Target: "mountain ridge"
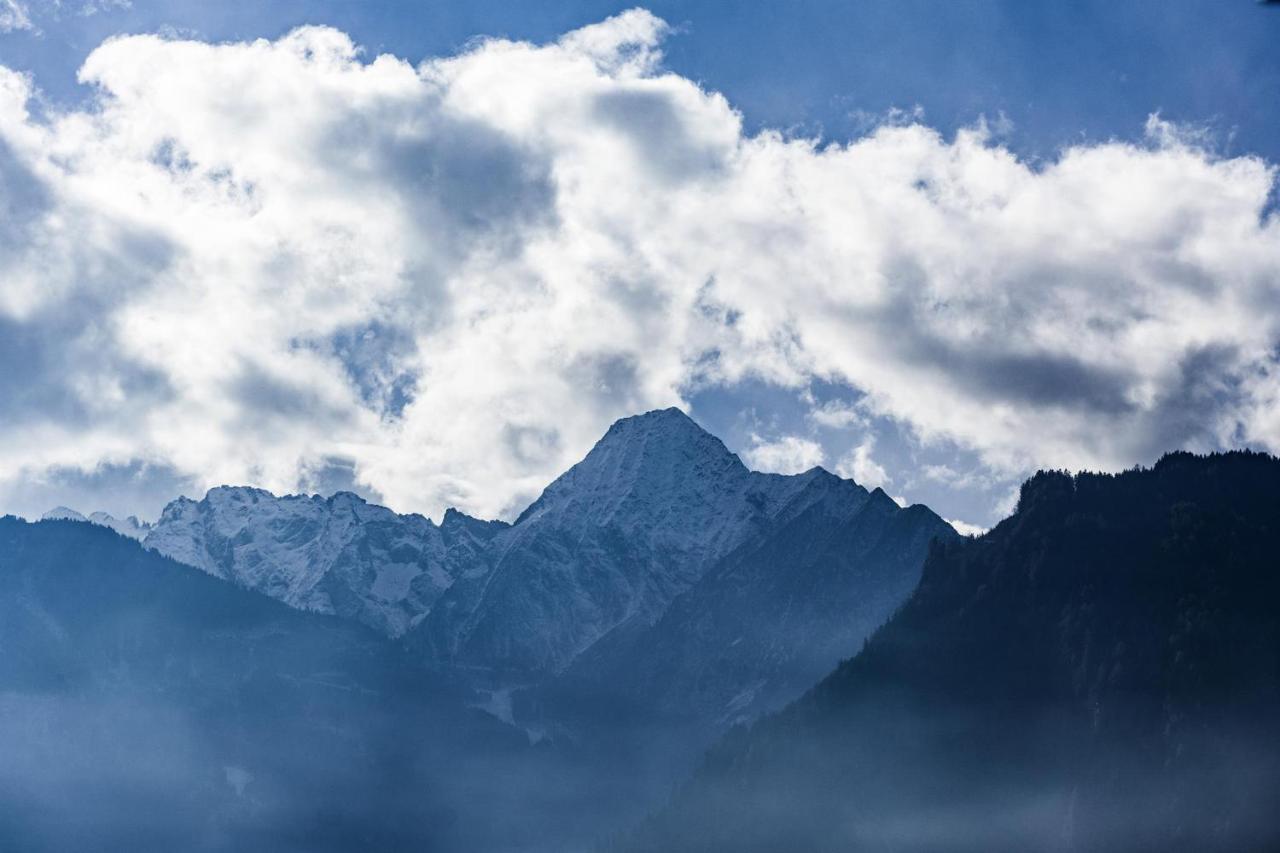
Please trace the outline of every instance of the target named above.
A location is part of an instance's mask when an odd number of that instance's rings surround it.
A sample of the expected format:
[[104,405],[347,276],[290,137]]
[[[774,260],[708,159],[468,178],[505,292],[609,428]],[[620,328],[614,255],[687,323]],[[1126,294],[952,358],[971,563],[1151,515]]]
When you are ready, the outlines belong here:
[[[591,684],[595,693],[612,694],[620,687],[606,674],[615,666],[633,666],[650,674],[646,701],[664,695],[661,712],[713,721],[712,730],[772,708],[851,652],[914,586],[929,538],[955,532],[927,508],[902,509],[882,489],[870,490],[817,466],[796,476],[755,472],[685,413],[670,407],[617,420],[581,460],[554,480],[512,523],[478,521],[451,508],[438,525],[418,515],[401,516],[351,495],[276,497],[261,489],[218,487],[199,501],[182,498],[170,504],[144,543],[150,548],[301,608],[355,619],[409,645],[429,667],[457,672],[485,694],[506,696],[534,684]],[[766,608],[766,589],[790,596],[816,622],[806,627],[784,612],[765,617],[773,650],[761,656],[769,671],[723,649],[743,632],[743,596]],[[684,697],[658,686],[663,665],[651,651],[672,646],[678,634],[692,659],[686,677],[715,671],[711,661],[733,662],[731,678],[716,677]],[[520,692],[512,707],[534,720],[551,696]],[[800,554],[809,539],[829,544],[791,565],[791,556],[768,541],[787,536]],[[736,636],[706,636],[694,643],[695,625]],[[838,601],[855,613],[842,626]],[[808,589],[786,577],[806,571]],[[826,609],[811,606],[805,596],[828,601]],[[838,533],[852,523],[859,532]],[[650,648],[648,662],[635,657]]]

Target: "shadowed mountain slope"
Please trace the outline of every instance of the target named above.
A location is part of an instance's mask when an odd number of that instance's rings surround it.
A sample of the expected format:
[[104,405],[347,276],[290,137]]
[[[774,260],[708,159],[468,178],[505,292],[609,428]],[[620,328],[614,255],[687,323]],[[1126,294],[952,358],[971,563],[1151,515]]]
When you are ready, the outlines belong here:
[[452,849],[459,808],[474,788],[461,757],[481,763],[494,753],[521,749],[524,739],[489,718],[463,709],[460,698],[434,683],[399,649],[360,625],[301,612],[162,557],[101,526],[63,521],[27,522],[0,518],[0,788],[0,850],[264,851],[435,850]]

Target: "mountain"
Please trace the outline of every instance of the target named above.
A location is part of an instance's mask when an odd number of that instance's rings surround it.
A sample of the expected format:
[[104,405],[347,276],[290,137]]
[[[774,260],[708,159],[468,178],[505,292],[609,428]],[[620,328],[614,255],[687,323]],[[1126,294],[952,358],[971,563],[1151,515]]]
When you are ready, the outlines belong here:
[[461,818],[485,806],[496,783],[471,767],[493,766],[526,749],[523,737],[463,704],[391,642],[354,623],[299,611],[170,560],[100,526],[64,521],[25,522],[8,516],[0,520],[0,793],[0,850],[225,851],[484,850],[458,838]]
[[[715,438],[673,408],[621,420],[571,469],[490,544],[489,572],[456,583],[406,640],[426,658],[457,669],[487,695],[483,705],[548,742],[564,761],[548,769],[549,778],[579,777],[566,802],[547,802],[581,838],[638,818],[690,769],[691,763],[726,727],[792,700],[861,644],[911,594],[931,539],[957,534],[926,507],[901,508],[884,494],[816,469],[792,477],[751,472]],[[606,804],[574,808],[586,789]]]
[[1180,452],[1151,468],[1116,475],[1040,473],[1023,486],[1017,512],[983,537],[936,544],[915,594],[858,654],[783,712],[727,736],[668,806],[616,849],[638,851],[1259,851],[1280,849],[1280,817],[1274,809],[1280,768],[1280,460],[1251,452],[1198,457]]
[[50,510],[43,514],[42,520],[63,520],[83,522],[87,522],[90,520],[81,513],[68,507],[60,505]]
[[511,695],[514,720],[573,745],[580,763],[594,769],[587,777],[621,790],[606,830],[633,823],[661,802],[676,781],[688,775],[705,749],[734,724],[749,721],[798,697],[862,644],[912,593],[931,540],[957,538],[949,526],[924,506],[902,509],[880,489],[871,492],[816,468],[787,482],[798,487],[771,513],[755,519],[755,527],[742,543],[714,563],[653,622],[634,620],[617,627],[556,675]]
[[[146,547],[299,608],[350,617],[405,642],[436,668],[464,672],[470,684],[494,692],[481,702],[503,718],[565,716],[555,705],[578,704],[574,692],[644,706],[647,712],[694,719],[716,731],[788,701],[854,650],[914,588],[930,538],[956,534],[924,506],[901,510],[889,497],[817,469],[793,477],[751,472],[721,442],[676,408],[620,419],[579,463],[555,481],[511,524],[478,521],[450,509],[439,526],[418,515],[401,516],[351,495],[277,497],[259,489],[220,487],[198,502],[183,498],[171,503],[145,539]],[[551,681],[558,685],[541,696],[511,692]]]
[[460,577],[483,569],[482,553],[489,540],[507,525],[497,522],[482,522],[451,510],[439,526],[419,515],[400,515],[345,491],[328,498],[296,495],[277,497],[264,490],[240,487],[221,487],[210,490],[200,502],[181,497],[168,505],[143,542],[147,547],[218,577],[267,594],[300,609],[352,618],[390,637],[400,636],[428,612],[442,593]]

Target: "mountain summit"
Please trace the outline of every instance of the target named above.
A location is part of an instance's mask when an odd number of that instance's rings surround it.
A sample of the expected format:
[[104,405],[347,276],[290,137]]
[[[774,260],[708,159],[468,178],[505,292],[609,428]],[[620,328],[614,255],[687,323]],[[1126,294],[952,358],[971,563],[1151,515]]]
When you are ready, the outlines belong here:
[[693,500],[714,502],[725,483],[740,482],[750,475],[746,467],[719,439],[704,430],[679,409],[668,408],[616,421],[583,460],[552,483],[516,521],[517,526],[555,513],[580,525],[602,525],[626,515],[629,525],[675,520],[676,508],[661,503],[679,494]]

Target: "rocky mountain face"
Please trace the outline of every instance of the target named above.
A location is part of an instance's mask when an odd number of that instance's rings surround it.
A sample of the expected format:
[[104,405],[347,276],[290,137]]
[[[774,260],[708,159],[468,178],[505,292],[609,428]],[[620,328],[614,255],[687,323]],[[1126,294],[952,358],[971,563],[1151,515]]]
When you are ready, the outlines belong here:
[[184,498],[171,502],[143,541],[147,547],[220,578],[266,594],[297,608],[355,619],[390,637],[400,637],[429,611],[441,594],[462,576],[483,571],[485,549],[492,537],[507,526],[499,522],[482,522],[451,510],[438,526],[420,515],[400,515],[345,491],[326,498],[315,496],[275,496],[258,488],[222,487],[211,490],[200,502]]
[[791,707],[723,740],[673,803],[617,849],[628,851],[1120,851],[1260,851],[1280,848],[1280,819],[1274,809],[1280,769],[1280,460],[1258,454],[1233,453],[1208,457],[1172,454],[1151,469],[1108,475],[1041,473],[1024,485],[1017,513],[980,539],[950,541],[933,549],[916,593],[861,651]]
[[853,653],[912,593],[932,540],[954,540],[956,533],[923,505],[902,509],[880,489],[870,492],[817,468],[801,476],[803,484],[762,528],[710,568],[690,589],[678,596],[658,620],[615,631],[573,662],[552,690],[566,711],[609,698],[617,704],[671,718],[706,721],[714,731],[752,720],[793,700]]

